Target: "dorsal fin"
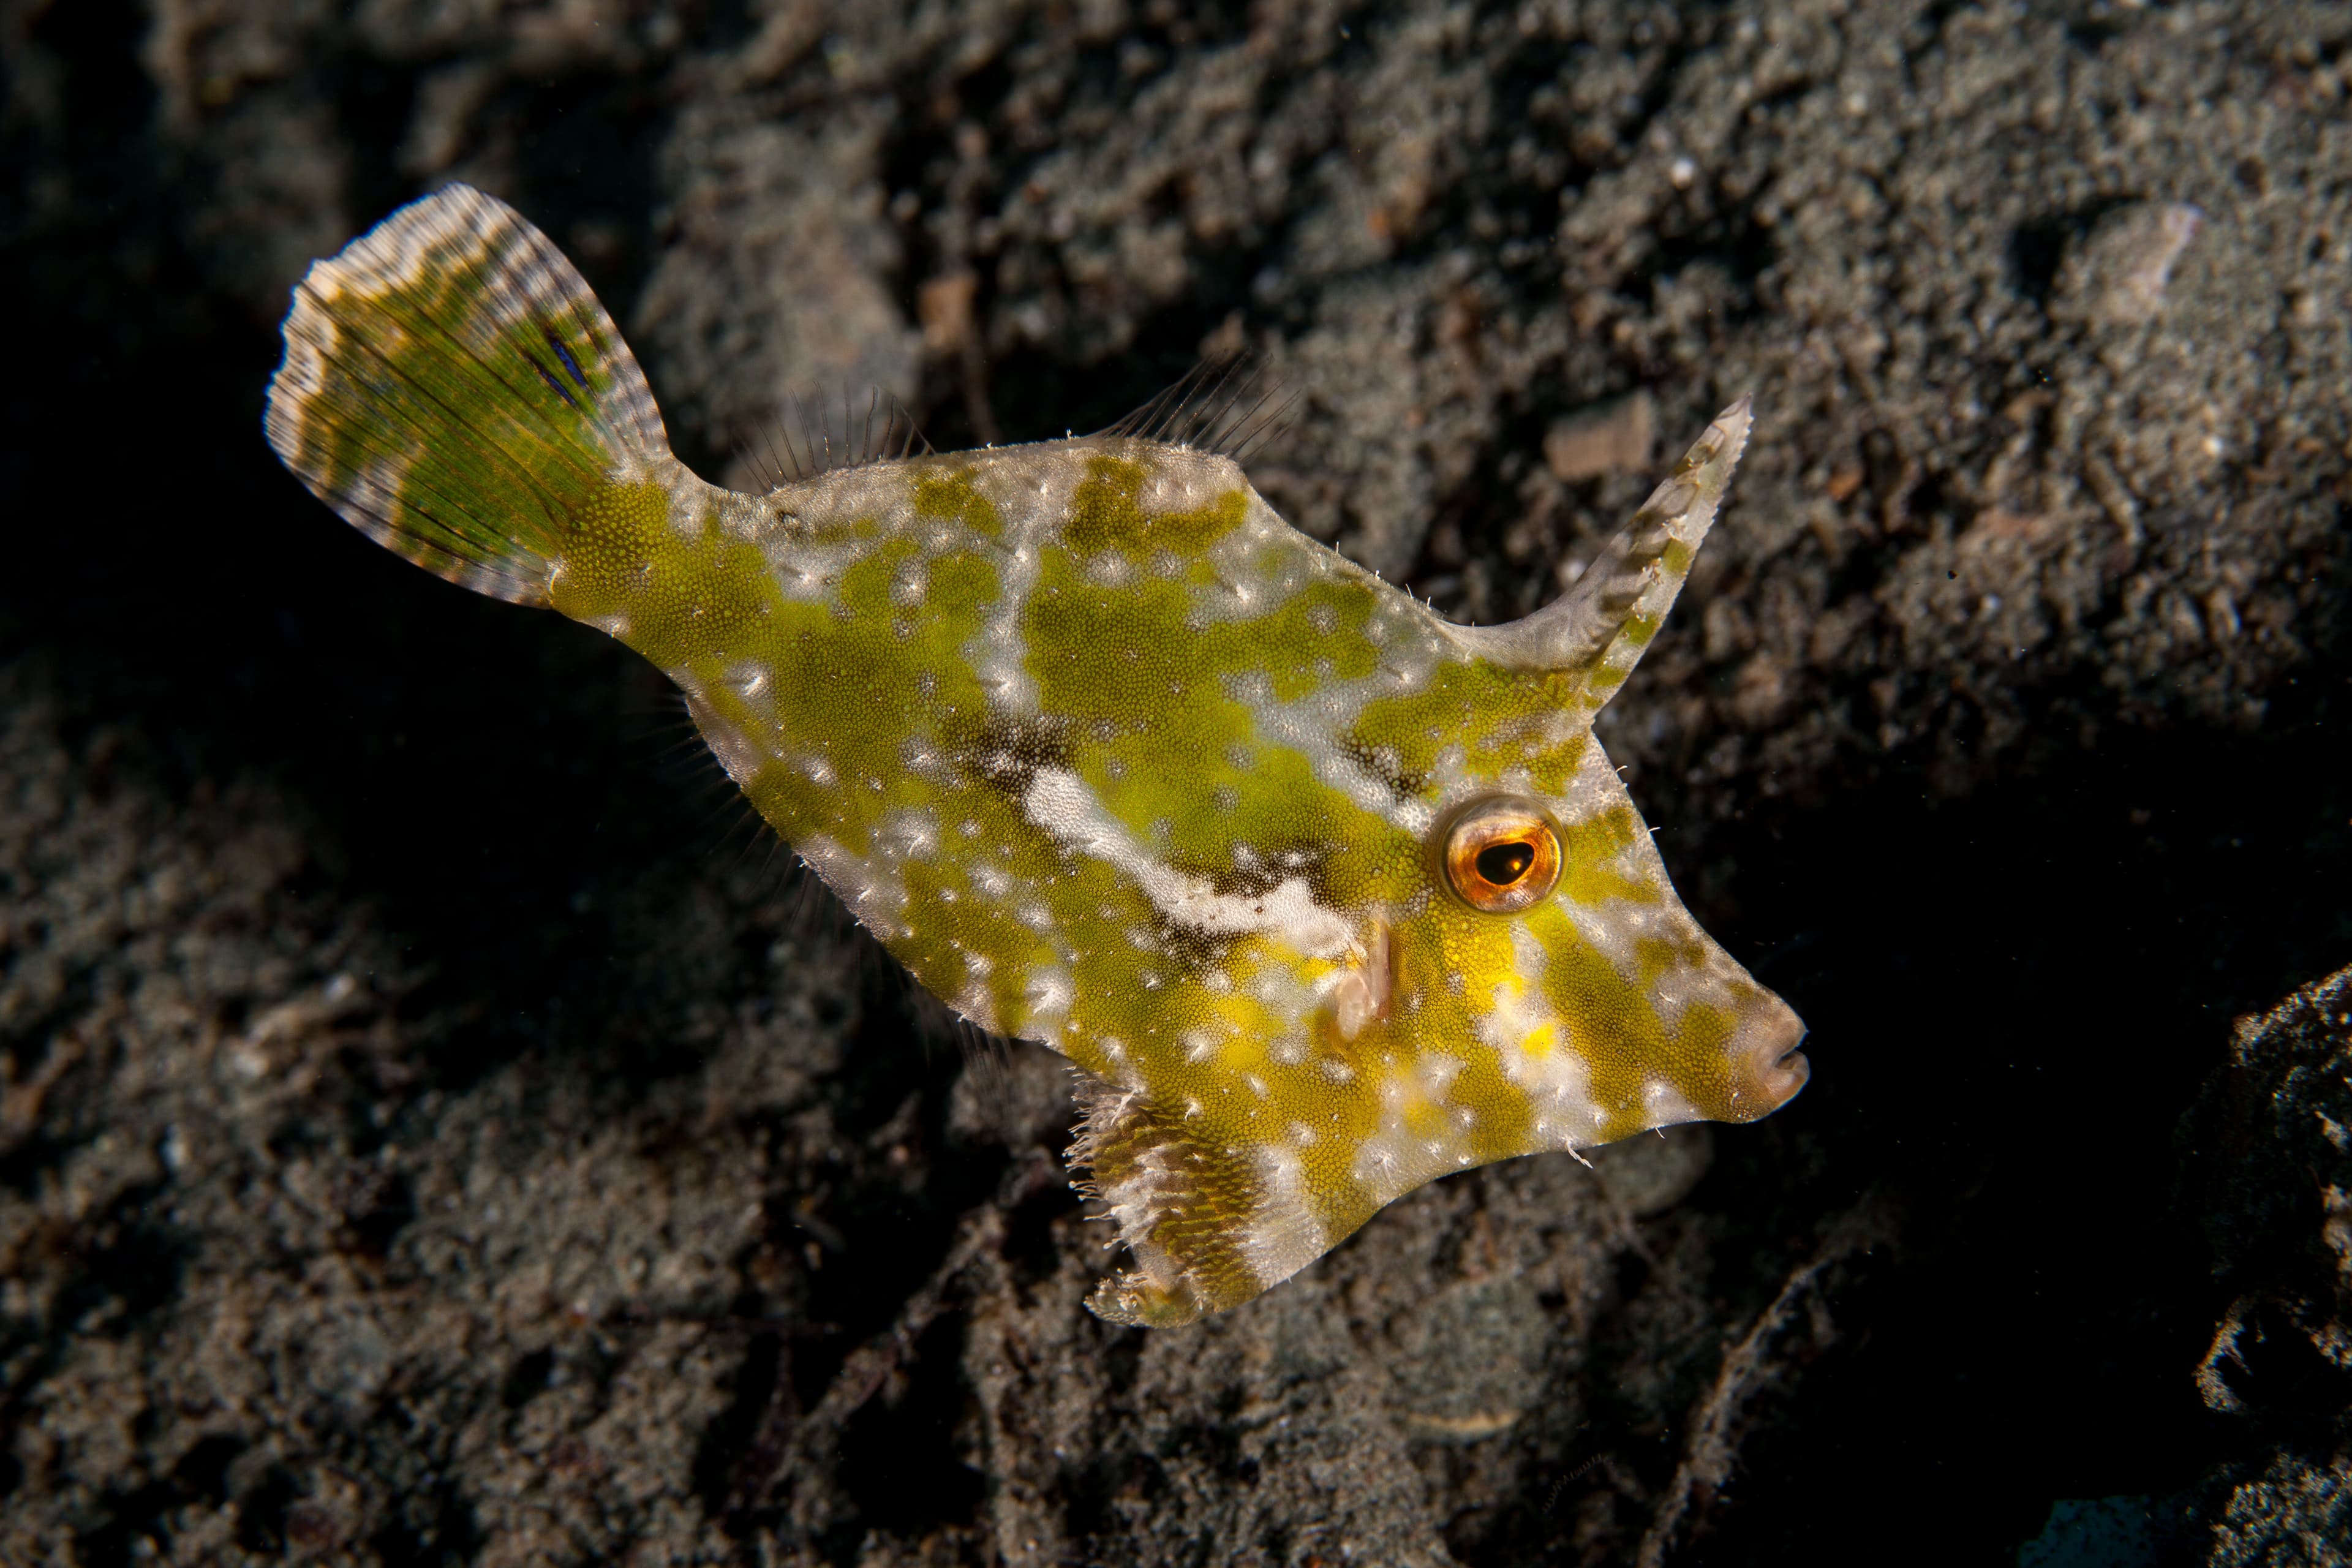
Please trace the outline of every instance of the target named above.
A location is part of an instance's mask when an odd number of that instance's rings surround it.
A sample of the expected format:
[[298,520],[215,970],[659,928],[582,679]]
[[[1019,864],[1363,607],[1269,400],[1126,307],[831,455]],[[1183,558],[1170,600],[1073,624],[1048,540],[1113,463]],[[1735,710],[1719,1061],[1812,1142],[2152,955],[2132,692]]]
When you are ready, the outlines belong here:
[[1097,434],[1156,441],[1244,461],[1286,422],[1297,401],[1297,394],[1283,392],[1261,360],[1246,353],[1203,361],[1170,387]]
[[1718,416],[1625,527],[1608,542],[1585,573],[1554,602],[1517,621],[1492,627],[1457,627],[1454,634],[1484,658],[1515,668],[1580,675],[1587,705],[1597,710],[1622,685],[1670,609],[1718,509],[1746,441],[1751,420],[1749,398],[1744,396]]
[[870,387],[862,405],[845,388],[839,400],[793,395],[785,412],[737,449],[735,471],[767,491],[833,472],[930,454],[933,449],[903,402],[893,392]]

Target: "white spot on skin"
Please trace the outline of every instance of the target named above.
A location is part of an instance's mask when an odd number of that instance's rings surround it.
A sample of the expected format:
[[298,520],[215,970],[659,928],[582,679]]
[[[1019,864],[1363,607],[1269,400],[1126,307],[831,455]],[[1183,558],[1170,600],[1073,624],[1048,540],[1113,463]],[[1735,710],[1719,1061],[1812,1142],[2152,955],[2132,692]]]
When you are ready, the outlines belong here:
[[1461,1058],[1439,1051],[1430,1051],[1423,1054],[1414,1065],[1413,1070],[1424,1097],[1433,1100],[1444,1100],[1454,1079],[1459,1075],[1465,1065]]
[[890,598],[903,609],[919,608],[927,597],[926,567],[920,561],[910,561],[903,566],[894,577],[890,590]]
[[930,859],[940,847],[940,830],[935,815],[928,809],[916,808],[892,812],[875,826],[874,838],[877,856],[893,862]]
[[1645,1129],[1654,1129],[1705,1120],[1701,1112],[1675,1087],[1662,1080],[1654,1080],[1645,1085],[1643,1094]]
[[909,932],[903,921],[907,898],[894,868],[886,864],[872,864],[849,853],[827,835],[816,834],[806,836],[796,847],[800,857],[848,907],[854,915],[885,942]]
[[1047,968],[1033,973],[1024,988],[1024,998],[1027,1010],[1025,1017],[1015,1026],[1017,1031],[1054,1037],[1066,1026],[1076,989],[1069,974],[1059,968]]
[[984,986],[977,983],[979,977],[976,973],[973,982],[951,1000],[950,1004],[961,1015],[983,1029],[998,1033],[992,1001]]
[[700,697],[689,690],[687,700],[688,712],[703,738],[728,773],[740,786],[746,785],[773,759],[771,753],[761,748],[711,709]]
[[770,682],[771,675],[766,666],[748,659],[736,661],[729,666],[721,678],[739,699],[748,700],[757,696]]

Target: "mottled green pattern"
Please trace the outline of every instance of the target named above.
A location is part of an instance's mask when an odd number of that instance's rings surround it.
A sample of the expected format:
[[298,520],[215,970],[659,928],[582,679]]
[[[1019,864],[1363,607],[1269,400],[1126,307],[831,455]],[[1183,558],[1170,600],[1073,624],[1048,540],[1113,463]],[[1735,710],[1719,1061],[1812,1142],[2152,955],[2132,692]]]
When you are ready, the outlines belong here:
[[[740,496],[701,483],[671,458],[636,370],[576,276],[510,211],[460,186],[404,210],[307,279],[290,320],[269,433],[290,466],[345,515],[426,566],[473,586],[549,605],[628,642],[677,682],[706,740],[750,800],[922,983],[982,1026],[1048,1043],[1082,1068],[1087,1123],[1074,1156],[1135,1259],[1092,1303],[1116,1321],[1171,1324],[1241,1302],[1321,1255],[1396,1195],[1446,1170],[1700,1117],[1751,1120],[1802,1083],[1798,1023],[1689,921],[1589,723],[1658,627],[1722,493],[1746,429],[1744,407],[1727,413],[1568,596],[1515,627],[1464,629],[1286,527],[1223,457],[1115,436],[863,465]],[[1560,847],[1556,884],[1492,913],[1447,880],[1445,836],[1466,805],[1503,800]]]
[[[268,435],[281,457],[312,489],[381,542],[435,572],[502,598],[544,603],[543,563],[562,550],[567,520],[641,455],[666,454],[661,425],[641,376],[604,311],[544,237],[478,193],[456,186],[433,202],[404,209],[346,251],[341,269],[319,268],[299,288],[286,327],[287,353],[267,410]],[[486,289],[485,277],[501,279],[504,291]]]

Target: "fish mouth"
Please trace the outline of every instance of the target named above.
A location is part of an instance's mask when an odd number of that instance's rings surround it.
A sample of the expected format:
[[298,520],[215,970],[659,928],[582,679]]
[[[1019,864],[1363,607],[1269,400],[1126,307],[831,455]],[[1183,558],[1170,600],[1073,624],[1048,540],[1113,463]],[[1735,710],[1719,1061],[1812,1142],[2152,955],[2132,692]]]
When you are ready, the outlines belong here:
[[1803,1023],[1786,1005],[1772,997],[1769,1005],[1751,1014],[1738,1027],[1728,1048],[1735,1062],[1732,1120],[1751,1121],[1770,1113],[1795,1097],[1810,1079],[1810,1063],[1801,1047],[1808,1033]]

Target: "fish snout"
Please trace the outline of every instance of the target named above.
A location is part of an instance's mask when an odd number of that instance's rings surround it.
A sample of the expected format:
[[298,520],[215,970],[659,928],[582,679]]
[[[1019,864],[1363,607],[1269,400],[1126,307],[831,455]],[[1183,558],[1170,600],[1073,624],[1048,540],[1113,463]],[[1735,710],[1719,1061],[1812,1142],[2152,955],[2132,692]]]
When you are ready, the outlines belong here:
[[1754,1121],[1780,1108],[1801,1092],[1810,1077],[1810,1063],[1801,1048],[1808,1030],[1792,1010],[1777,997],[1768,997],[1765,1005],[1748,1011],[1736,1029],[1728,1048],[1734,1063],[1733,1116],[1727,1120]]

